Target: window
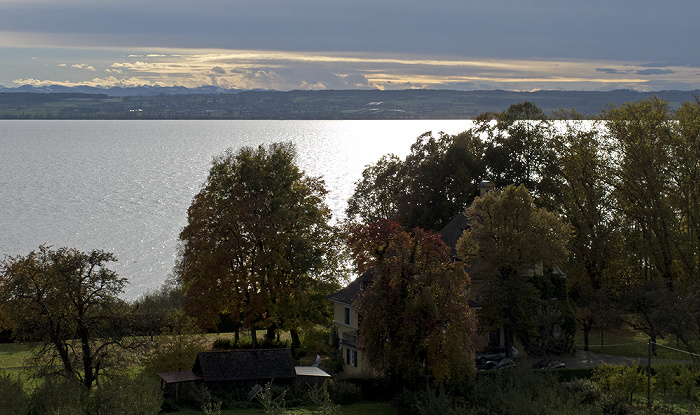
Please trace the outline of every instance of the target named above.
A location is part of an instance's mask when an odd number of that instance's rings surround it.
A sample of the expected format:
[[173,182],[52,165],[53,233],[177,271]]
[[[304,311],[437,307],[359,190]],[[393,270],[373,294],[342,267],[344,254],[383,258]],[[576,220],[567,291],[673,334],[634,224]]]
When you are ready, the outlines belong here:
[[357,367],[357,352],[355,349],[347,348],[346,351],[346,364],[352,366]]
[[349,307],[345,307],[344,312],[344,322],[346,325],[350,325],[351,324],[350,319],[351,321],[351,314],[350,309]]

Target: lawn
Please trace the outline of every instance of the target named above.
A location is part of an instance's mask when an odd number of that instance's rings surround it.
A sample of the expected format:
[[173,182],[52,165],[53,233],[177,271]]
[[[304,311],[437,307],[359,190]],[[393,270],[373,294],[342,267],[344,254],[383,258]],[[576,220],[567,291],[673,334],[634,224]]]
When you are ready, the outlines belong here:
[[21,367],[25,358],[29,356],[33,345],[27,344],[3,343],[0,346],[0,369]]
[[[365,402],[342,406],[341,405],[340,412],[343,415],[396,415],[397,413],[388,402]],[[264,414],[264,409],[242,409],[238,410],[222,410],[220,415],[260,415]],[[314,413],[310,410],[301,408],[287,410],[290,415],[308,415]],[[193,410],[184,410],[176,412],[169,412],[170,415],[190,415],[201,414],[203,411]]]
[[[591,352],[603,354],[636,357],[648,357],[648,342],[649,338],[644,334],[627,328],[622,328],[616,330],[606,331],[602,336],[602,341],[600,332],[591,332],[589,338],[589,349]],[[674,349],[685,350],[684,346],[681,342],[677,341],[675,337],[668,336],[664,339],[657,338],[657,355],[655,358],[661,359],[680,360],[690,360],[693,358],[686,352],[672,350]],[[575,342],[575,347],[580,350],[584,348],[583,335],[580,331],[576,333]]]

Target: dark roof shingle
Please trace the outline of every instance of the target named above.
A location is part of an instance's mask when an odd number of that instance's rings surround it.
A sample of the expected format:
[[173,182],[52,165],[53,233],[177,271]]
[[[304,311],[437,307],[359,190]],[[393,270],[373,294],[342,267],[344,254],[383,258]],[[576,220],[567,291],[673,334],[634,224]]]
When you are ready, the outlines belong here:
[[294,361],[290,349],[253,349],[249,350],[199,352],[192,371],[202,376],[204,382],[274,379],[290,379],[296,377]]

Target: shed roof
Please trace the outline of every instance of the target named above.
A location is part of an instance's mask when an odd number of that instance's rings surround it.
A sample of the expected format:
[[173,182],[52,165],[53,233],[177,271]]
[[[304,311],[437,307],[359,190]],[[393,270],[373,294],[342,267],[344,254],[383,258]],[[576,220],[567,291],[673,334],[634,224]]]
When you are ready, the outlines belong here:
[[217,381],[255,380],[270,379],[288,379],[296,377],[294,362],[290,349],[253,349],[249,350],[213,351],[198,353],[194,366],[192,371],[202,376],[204,382]]
[[295,371],[297,376],[323,377],[330,377],[332,376],[319,368],[314,366],[296,366]]
[[175,372],[170,372],[158,373],[159,377],[160,377],[167,383],[177,383],[193,381],[202,380],[202,376],[197,374],[192,371],[179,371]]

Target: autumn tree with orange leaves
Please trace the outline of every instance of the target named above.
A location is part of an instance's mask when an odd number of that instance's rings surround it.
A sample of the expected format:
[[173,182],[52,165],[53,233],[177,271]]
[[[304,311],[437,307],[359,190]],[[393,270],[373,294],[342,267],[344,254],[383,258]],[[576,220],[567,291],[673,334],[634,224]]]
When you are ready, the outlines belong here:
[[381,220],[372,224],[353,227],[350,231],[349,246],[360,273],[369,272],[375,274],[371,284],[357,304],[360,317],[360,342],[372,367],[382,371],[388,379],[403,384],[411,384],[427,378],[435,383],[462,381],[473,372],[473,340],[475,335],[476,321],[469,307],[469,278],[461,263],[452,261],[447,248],[439,234],[417,228],[410,232],[404,231],[396,221]]
[[338,288],[337,271],[338,245],[334,227],[328,223],[332,215],[324,200],[326,193],[322,179],[308,176],[295,164],[296,151],[291,143],[275,143],[267,147],[243,148],[236,152],[230,150],[215,158],[205,185],[195,197],[188,211],[188,222],[180,235],[181,248],[176,277],[186,294],[185,309],[204,325],[214,325],[222,314],[228,316],[234,323],[252,331],[253,347],[257,346],[256,330],[265,328],[274,335],[276,328],[292,331],[293,347],[298,345],[297,330],[304,324],[321,321],[325,314],[330,315],[325,297]]

